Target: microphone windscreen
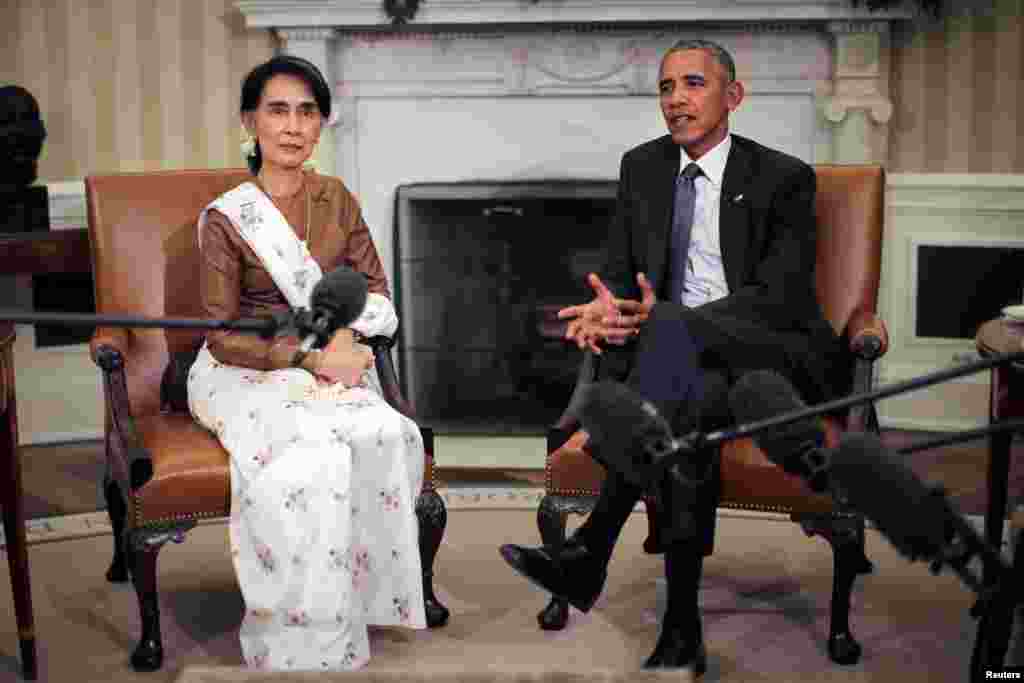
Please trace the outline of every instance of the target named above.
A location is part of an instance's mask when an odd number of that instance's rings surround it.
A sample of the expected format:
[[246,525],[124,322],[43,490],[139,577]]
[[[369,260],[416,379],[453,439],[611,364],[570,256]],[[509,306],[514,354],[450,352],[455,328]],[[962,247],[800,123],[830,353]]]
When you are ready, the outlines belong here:
[[868,433],[847,433],[841,438],[839,446],[831,456],[829,472],[832,485],[848,503],[850,507],[872,521],[882,535],[911,560],[936,558],[954,532],[950,510],[941,491],[930,488],[908,467],[884,447],[879,437]]
[[[737,422],[744,425],[764,420],[806,408],[793,385],[787,379],[775,372],[766,370],[759,370],[744,374],[730,390],[729,399],[730,408]],[[752,438],[770,461],[793,473],[804,475],[809,474],[800,470],[798,456],[810,448],[822,448],[825,442],[825,434],[820,421],[814,418],[805,418],[779,427],[763,430],[754,434]]]
[[313,288],[310,299],[310,306],[313,314],[327,314],[331,320],[331,330],[347,326],[359,317],[365,307],[368,296],[368,285],[365,275],[347,266],[340,266],[323,275]]
[[566,409],[569,415],[576,418],[589,434],[593,457],[607,467],[616,471],[631,481],[642,486],[650,484],[657,474],[651,454],[658,451],[653,444],[670,442],[673,438],[671,427],[654,406],[624,384],[610,381],[602,381],[585,386],[576,400]]

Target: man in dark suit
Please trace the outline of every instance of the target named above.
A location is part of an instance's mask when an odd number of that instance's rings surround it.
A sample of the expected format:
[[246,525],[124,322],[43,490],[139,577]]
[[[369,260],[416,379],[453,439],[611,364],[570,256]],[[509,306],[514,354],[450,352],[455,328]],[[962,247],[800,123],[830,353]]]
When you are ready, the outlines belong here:
[[[656,406],[678,434],[721,428],[731,422],[727,398],[729,386],[748,370],[772,369],[788,377],[809,403],[827,400],[846,388],[851,373],[843,364],[839,340],[821,313],[814,290],[815,243],[815,174],[805,162],[729,132],[729,115],[744,99],[730,54],[713,42],[696,40],[677,43],[663,57],[659,74],[660,106],[670,134],[631,149],[622,159],[615,220],[611,226],[603,277],[588,276],[596,296],[591,302],[561,310],[558,317],[569,320],[566,337],[601,356],[600,376],[621,379]],[[666,521],[658,543],[665,554],[668,603],[658,642],[644,667],[690,667],[701,674],[707,665],[697,596],[704,556],[711,553],[718,493],[716,449],[688,460],[686,476],[660,486]],[[547,590],[566,597],[577,608],[587,612],[603,590],[606,568],[619,532],[643,491],[610,468],[594,510],[556,556],[548,547],[502,546],[502,555],[514,569]],[[587,448],[600,462],[602,444],[591,441]]]

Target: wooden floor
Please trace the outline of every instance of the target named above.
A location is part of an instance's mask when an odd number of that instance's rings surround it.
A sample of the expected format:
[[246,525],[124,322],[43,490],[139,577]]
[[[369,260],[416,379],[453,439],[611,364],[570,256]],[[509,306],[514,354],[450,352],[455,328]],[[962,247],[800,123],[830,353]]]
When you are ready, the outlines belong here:
[[[105,507],[100,489],[105,469],[102,442],[92,441],[40,446],[25,446],[20,449],[25,496],[26,518],[31,519],[94,511]],[[925,480],[939,482],[948,490],[953,501],[967,514],[983,514],[986,494],[985,481],[987,457],[987,443],[982,440],[925,451],[908,456],[909,465]],[[443,454],[438,454],[437,478],[440,485],[544,486],[544,473],[541,467],[531,469],[490,467],[482,468],[445,466]],[[1018,438],[1014,443],[1010,477],[1010,500],[1024,500],[1024,465],[1020,461],[1024,453],[1024,443]],[[882,434],[886,443],[895,448],[935,435],[891,430]]]

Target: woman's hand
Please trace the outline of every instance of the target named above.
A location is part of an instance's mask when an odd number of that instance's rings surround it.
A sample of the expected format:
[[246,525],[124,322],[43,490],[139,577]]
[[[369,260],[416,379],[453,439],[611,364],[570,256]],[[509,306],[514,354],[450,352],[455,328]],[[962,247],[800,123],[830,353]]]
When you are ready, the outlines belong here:
[[355,342],[353,331],[346,328],[337,331],[325,348],[321,350],[315,373],[319,379],[330,384],[340,382],[345,386],[353,386],[359,383],[363,372],[374,366],[373,352],[368,346]]

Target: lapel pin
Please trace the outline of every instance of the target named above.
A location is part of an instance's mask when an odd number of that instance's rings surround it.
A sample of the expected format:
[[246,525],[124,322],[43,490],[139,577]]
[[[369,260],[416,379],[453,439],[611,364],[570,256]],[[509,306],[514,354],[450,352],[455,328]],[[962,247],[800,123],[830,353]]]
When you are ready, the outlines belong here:
[[734,197],[732,201],[737,204],[742,202],[744,198],[744,194],[740,193],[735,196]]

